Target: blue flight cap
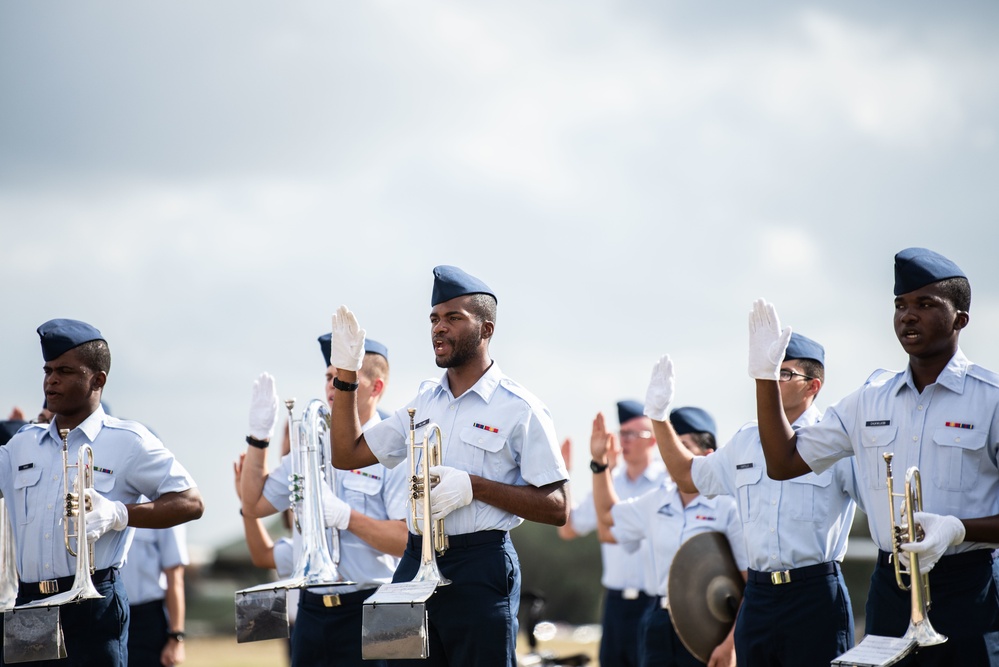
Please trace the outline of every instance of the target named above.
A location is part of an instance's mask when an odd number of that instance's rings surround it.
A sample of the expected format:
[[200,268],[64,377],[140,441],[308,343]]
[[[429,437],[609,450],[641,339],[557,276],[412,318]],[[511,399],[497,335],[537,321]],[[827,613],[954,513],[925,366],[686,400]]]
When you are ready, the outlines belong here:
[[0,422],[0,446],[5,445],[27,422],[23,420],[5,420]]
[[96,340],[105,340],[99,330],[85,322],[69,319],[53,319],[38,327],[37,332],[40,336],[43,358],[46,361],[54,360],[71,349],[88,342]]
[[933,251],[923,248],[914,247],[903,250],[895,255],[895,276],[894,295],[898,296],[921,288],[927,285],[950,278],[968,278],[955,263],[943,256]]
[[793,331],[783,360],[794,359],[804,359],[813,360],[824,366],[824,349],[822,345],[815,341]]
[[[318,341],[327,367],[331,366],[331,333],[327,333],[318,337]],[[386,346],[379,342],[365,337],[365,353],[378,354],[388,359],[388,351]]]
[[458,297],[471,294],[487,294],[496,299],[496,295],[485,283],[455,266],[441,265],[434,268],[434,281],[431,304],[432,307]]
[[683,407],[672,410],[670,417],[670,422],[678,436],[690,433],[709,433],[717,439],[715,421],[708,412],[700,408],[694,407]]
[[617,403],[619,422],[621,425],[635,418],[644,416],[644,406],[641,402],[634,400],[625,400]]

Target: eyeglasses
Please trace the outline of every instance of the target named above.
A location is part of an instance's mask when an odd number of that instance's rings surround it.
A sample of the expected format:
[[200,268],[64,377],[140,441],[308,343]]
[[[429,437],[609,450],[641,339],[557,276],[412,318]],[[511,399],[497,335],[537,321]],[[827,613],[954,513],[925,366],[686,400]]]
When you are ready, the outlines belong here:
[[619,432],[620,440],[641,439],[648,439],[654,436],[652,431],[646,430],[637,431],[631,430],[623,430]]
[[781,382],[787,382],[791,380],[795,376],[803,378],[807,380],[815,379],[814,377],[805,375],[791,370],[782,368],[779,372],[779,378]]

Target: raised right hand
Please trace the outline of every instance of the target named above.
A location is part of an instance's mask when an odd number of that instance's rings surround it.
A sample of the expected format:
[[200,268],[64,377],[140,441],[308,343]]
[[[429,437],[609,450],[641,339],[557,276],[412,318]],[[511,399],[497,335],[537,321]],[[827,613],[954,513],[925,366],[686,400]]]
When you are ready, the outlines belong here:
[[273,432],[278,410],[278,397],[275,386],[274,378],[268,373],[264,371],[254,383],[249,413],[249,435],[258,440],[269,440]]

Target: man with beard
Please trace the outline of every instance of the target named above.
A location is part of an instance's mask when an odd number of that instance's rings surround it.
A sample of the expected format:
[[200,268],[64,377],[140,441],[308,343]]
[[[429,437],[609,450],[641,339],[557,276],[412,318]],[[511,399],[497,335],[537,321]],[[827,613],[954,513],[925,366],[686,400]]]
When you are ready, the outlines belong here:
[[128,599],[119,572],[135,528],[166,528],[199,518],[203,511],[202,498],[191,477],[159,439],[140,423],[108,416],[100,404],[112,360],[107,343],[95,327],[77,320],[55,319],[38,327],[44,362],[44,392],[48,408],[54,415],[51,424],[32,424],[21,429],[0,452],[0,489],[10,505],[17,546],[18,569],[21,579],[16,603],[23,604],[71,589],[77,564],[62,543],[64,506],[55,500],[63,496],[64,472],[60,429],[68,429],[68,460],[76,462],[79,449],[86,444],[93,448],[93,488],[84,492],[92,509],[86,512],[86,535],[76,551],[86,548],[84,541],[94,543],[93,584],[103,597],[61,606],[60,613],[68,659],[42,662],[63,667],[94,664],[125,667],[127,656]]
[[[441,480],[430,493],[433,519],[443,518],[450,548],[436,560],[443,576],[453,583],[441,588],[427,601],[430,635],[430,659],[413,664],[507,667],[514,664],[520,583],[519,561],[507,532],[526,519],[554,525],[564,525],[568,513],[565,486],[568,477],[549,412],[539,400],[501,372],[488,353],[496,319],[496,297],[486,284],[454,266],[439,266],[435,269],[430,318],[432,342],[437,365],[447,370],[440,380],[425,381],[408,407],[415,409],[416,425],[438,424],[443,432],[442,465],[430,469]],[[342,306],[333,317],[332,361],[337,370],[332,433],[334,465],[343,470],[380,462],[392,468],[406,461],[409,451],[410,416],[405,408],[362,434],[354,399],[365,334],[350,311]],[[412,533],[393,581],[410,581],[419,568],[422,538]]]
[[999,375],[970,362],[959,346],[959,335],[969,322],[971,290],[967,277],[952,261],[930,250],[911,247],[895,255],[894,329],[909,362],[902,372],[876,371],[859,390],[830,407],[818,423],[793,430],[782,411],[778,375],[791,329],[782,329],[774,306],[757,300],[750,314],[750,375],[756,379],[759,427],[770,477],[785,480],[813,471],[822,473],[843,457],[855,456],[861,505],[867,510],[872,537],[880,549],[867,600],[866,634],[901,637],[910,623],[910,593],[897,587],[892,559],[893,528],[889,516],[884,453],[894,454],[895,488],[902,486],[899,472],[918,465],[922,474],[922,510],[911,517],[926,533],[921,541],[902,544],[903,555],[918,554],[920,570],[928,573],[933,602],[927,615],[932,626],[949,639],[943,644],[921,647],[904,665],[999,665],[999,592],[993,565],[993,551],[999,542]]

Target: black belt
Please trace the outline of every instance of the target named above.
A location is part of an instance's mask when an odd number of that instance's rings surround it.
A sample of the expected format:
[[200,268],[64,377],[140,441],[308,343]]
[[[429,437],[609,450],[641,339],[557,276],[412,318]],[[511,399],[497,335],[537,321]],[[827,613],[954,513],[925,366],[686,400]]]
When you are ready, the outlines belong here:
[[[487,544],[501,543],[508,535],[507,531],[493,530],[486,530],[477,532],[447,536],[449,548],[465,548]],[[422,536],[413,533],[409,533],[409,544],[419,550],[422,548]]]
[[336,607],[350,605],[358,605],[362,603],[376,591],[376,587],[348,593],[330,594],[326,594],[312,593],[306,589],[302,589],[301,599],[303,603],[331,608]]
[[[980,549],[943,556],[934,566],[933,570],[939,572],[952,568],[962,568],[973,565],[980,565],[991,564],[993,557],[993,551],[988,549]],[[877,563],[879,567],[893,567],[893,553],[879,550],[878,555]]]
[[776,585],[791,583],[811,578],[837,574],[838,570],[838,562],[826,562],[813,565],[792,569],[769,572],[764,572],[748,569],[748,581],[759,584]]
[[[33,597],[43,595],[49,595],[67,591],[71,589],[76,575],[37,582],[20,582],[18,588],[18,596]],[[92,581],[95,585],[110,581],[114,581],[117,577],[117,568],[105,568],[94,572],[91,577]]]

